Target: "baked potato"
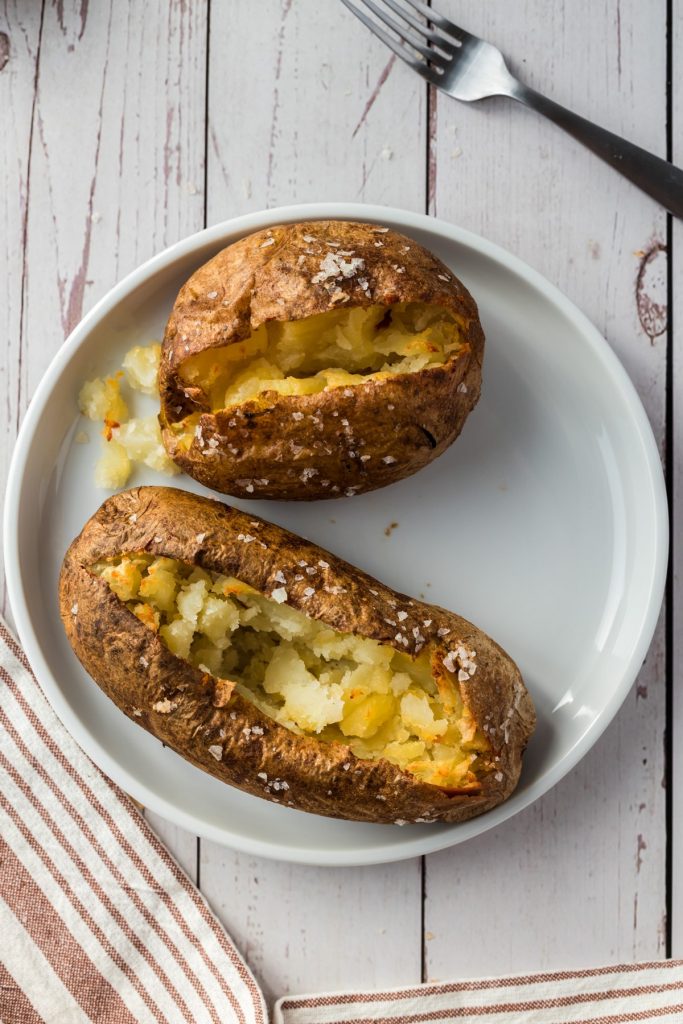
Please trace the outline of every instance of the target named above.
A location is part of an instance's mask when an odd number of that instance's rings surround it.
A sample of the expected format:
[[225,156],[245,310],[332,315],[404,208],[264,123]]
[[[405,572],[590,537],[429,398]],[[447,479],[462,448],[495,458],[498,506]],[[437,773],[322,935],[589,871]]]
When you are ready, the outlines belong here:
[[399,594],[315,545],[272,524],[211,500],[171,488],[139,487],[108,498],[66,553],[59,582],[61,614],[69,641],[86,670],[126,715],[209,774],[259,797],[318,814],[377,823],[463,821],[504,801],[517,785],[524,749],[536,723],[532,701],[513,660],[483,632],[453,613]]
[[198,269],[180,290],[165,331],[159,377],[162,437],[169,455],[188,474],[214,490],[242,497],[308,500],[358,494],[401,480],[432,461],[454,441],[479,397],[484,337],[474,299],[447,267],[417,242],[382,226],[341,221],[322,221],[277,226],[240,239]]

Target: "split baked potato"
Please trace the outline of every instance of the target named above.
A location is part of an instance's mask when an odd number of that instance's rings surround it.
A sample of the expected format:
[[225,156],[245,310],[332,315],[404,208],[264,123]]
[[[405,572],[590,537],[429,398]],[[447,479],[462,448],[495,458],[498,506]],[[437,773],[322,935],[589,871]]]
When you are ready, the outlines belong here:
[[461,821],[490,809],[508,797],[518,782],[524,749],[535,725],[534,707],[515,663],[489,636],[455,614],[395,592],[326,551],[274,525],[214,501],[171,488],[143,487],[113,495],[89,521],[65,555],[59,583],[61,615],[69,641],[86,670],[123,712],[192,763],[233,786],[284,805],[324,815],[377,823]]
[[180,290],[165,331],[159,376],[162,439],[170,456],[182,469],[208,487],[240,497],[310,500],[362,493],[402,479],[434,460],[454,441],[479,397],[484,338],[475,302],[464,286],[440,260],[412,239],[381,226],[341,221],[321,221],[276,226],[239,239],[197,270]]

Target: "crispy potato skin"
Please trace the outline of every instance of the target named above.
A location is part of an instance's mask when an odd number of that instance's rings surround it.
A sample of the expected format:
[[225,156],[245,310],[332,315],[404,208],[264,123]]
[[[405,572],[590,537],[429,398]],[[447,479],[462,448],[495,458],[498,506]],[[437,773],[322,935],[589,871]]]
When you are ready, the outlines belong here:
[[[446,265],[412,239],[375,225],[340,221],[322,221],[278,226],[240,239],[198,269],[180,290],[165,331],[159,377],[162,437],[169,454],[186,472],[213,490],[242,497],[309,500],[367,492],[411,475],[440,455],[455,440],[480,393],[484,338],[475,301]],[[180,367],[193,354],[242,341],[267,320],[299,320],[334,309],[394,304],[419,301],[444,307],[460,325],[464,345],[447,363],[414,373],[299,397],[268,392],[225,413],[212,414],[200,389],[187,387],[180,376]],[[364,270],[340,282],[312,283],[326,254],[337,251],[328,242],[364,261]],[[170,425],[197,411],[200,415],[201,440],[195,439],[187,452],[180,448]],[[360,453],[372,457],[361,463]]]
[[[61,615],[68,638],[84,668],[123,712],[193,764],[221,780],[254,795],[317,814],[366,822],[463,821],[502,803],[517,786],[522,755],[535,724],[535,710],[515,663],[486,634],[455,614],[398,594],[330,553],[278,527],[214,501],[171,488],[141,487],[112,496],[89,521],[65,555],[59,583]],[[404,650],[393,640],[396,630],[385,622],[403,608],[408,617],[401,625],[413,644],[412,628],[418,625],[430,645],[442,646],[436,631],[444,626],[452,630],[449,646],[461,641],[476,650],[477,673],[459,688],[478,723],[488,723],[487,733],[497,760],[477,791],[450,792],[422,782],[387,761],[360,761],[346,745],[325,743],[294,733],[272,720],[235,692],[225,705],[214,679],[174,656],[153,631],[143,625],[88,567],[101,558],[140,550],[168,556],[240,579],[266,595],[280,585],[273,577],[280,571],[287,577],[288,604],[340,630],[369,637]],[[312,581],[294,582],[299,558],[317,566],[322,558],[330,567],[317,569],[314,595],[307,601],[302,592]],[[169,700],[174,710],[162,714],[152,706]],[[208,750],[213,744],[224,748],[220,762]],[[329,593],[333,587],[346,588],[342,596]]]

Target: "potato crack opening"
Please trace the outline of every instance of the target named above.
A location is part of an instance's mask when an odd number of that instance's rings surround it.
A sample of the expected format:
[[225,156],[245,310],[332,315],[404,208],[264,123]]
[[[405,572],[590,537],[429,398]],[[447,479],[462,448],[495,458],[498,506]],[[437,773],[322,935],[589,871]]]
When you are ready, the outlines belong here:
[[399,374],[416,372],[446,363],[463,345],[460,326],[448,311],[439,306],[414,302],[393,305],[333,310],[297,321],[270,321],[262,325],[247,339],[191,356],[180,367],[181,380],[188,388],[199,389],[213,412],[229,409],[269,392],[290,396],[308,395],[339,387],[352,387],[370,380],[383,380]]
[[238,579],[207,571],[170,558],[139,553],[103,560],[90,567],[147,628],[151,629],[174,655],[216,678],[234,681],[235,690],[258,707],[265,715],[294,732],[317,737],[324,742],[347,744],[357,757],[367,760],[387,759],[425,782],[451,790],[478,790],[482,774],[491,769],[491,748],[463,701],[455,675],[443,666],[443,651],[428,647],[415,658],[372,639],[342,633],[278,600],[284,588],[277,587],[269,598]]

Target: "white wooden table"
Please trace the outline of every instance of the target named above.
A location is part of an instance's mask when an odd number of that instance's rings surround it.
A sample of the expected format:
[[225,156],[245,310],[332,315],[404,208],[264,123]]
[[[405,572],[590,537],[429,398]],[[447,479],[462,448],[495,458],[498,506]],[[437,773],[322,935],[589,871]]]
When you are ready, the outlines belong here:
[[[657,206],[549,124],[501,99],[470,108],[431,93],[334,0],[4,0],[0,4],[0,232],[1,418],[0,479],[4,479],[14,437],[29,399],[50,358],[85,311],[122,276],[158,250],[203,226],[249,210],[295,201],[362,200],[434,213],[499,242],[544,272],[590,316],[618,353],[639,390],[659,442],[673,499],[683,500],[683,334],[672,335],[666,309],[683,325],[683,232]],[[656,637],[636,686],[606,734],[576,770],[540,802],[490,834],[426,859],[367,869],[314,869],[276,864],[233,853],[149,817],[235,937],[269,995],[362,985],[384,986],[478,974],[683,955],[683,632],[674,628],[681,615],[683,547],[675,545],[671,587]],[[683,163],[683,0],[485,0],[437,0],[442,11],[501,46],[529,84],[655,152]]]

